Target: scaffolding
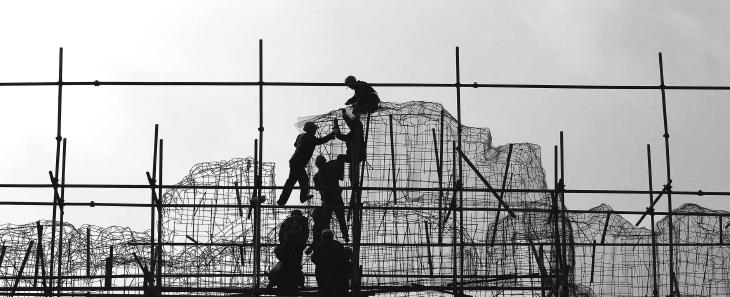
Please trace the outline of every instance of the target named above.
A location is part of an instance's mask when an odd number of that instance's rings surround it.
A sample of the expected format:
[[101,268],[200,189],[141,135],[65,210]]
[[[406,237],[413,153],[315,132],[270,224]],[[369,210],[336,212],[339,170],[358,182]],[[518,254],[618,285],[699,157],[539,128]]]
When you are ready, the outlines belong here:
[[[364,118],[367,159],[357,171],[358,183],[345,182],[353,239],[352,295],[546,296],[729,295],[730,289],[726,236],[730,213],[706,209],[691,203],[672,209],[671,195],[728,196],[730,192],[681,191],[672,189],[666,90],[730,90],[727,86],[665,86],[662,57],[659,53],[660,85],[561,85],[460,83],[459,47],[456,51],[456,78],[454,83],[371,83],[377,87],[422,87],[455,88],[457,112],[454,116],[438,104],[428,102],[382,103],[380,109]],[[0,205],[52,206],[52,218],[26,225],[1,225],[0,291],[19,296],[81,295],[156,295],[161,294],[266,296],[277,292],[264,288],[268,272],[276,262],[272,251],[277,242],[277,225],[292,208],[302,208],[309,215],[319,201],[317,197],[303,206],[277,206],[271,198],[265,204],[249,203],[258,196],[276,197],[275,164],[263,161],[263,87],[309,86],[318,87],[344,86],[340,83],[263,82],[263,42],[259,40],[259,80],[255,82],[203,82],[63,81],[63,49],[59,54],[59,74],[57,82],[1,82],[0,87],[29,86],[58,86],[58,104],[55,166],[47,184],[0,184],[4,187],[53,189],[54,194],[50,202],[0,201]],[[211,86],[259,87],[259,137],[254,142],[253,157],[197,164],[179,183],[163,183],[163,142],[155,125],[152,170],[147,175],[148,184],[66,184],[65,179],[66,142],[61,129],[63,85]],[[662,98],[667,180],[660,191],[653,188],[650,148],[647,144],[649,190],[565,189],[562,134],[553,151],[555,158],[553,183],[548,185],[538,146],[522,142],[493,147],[489,130],[461,125],[461,91],[463,87],[492,88],[658,90]],[[64,207],[141,207],[150,209],[150,228],[142,233],[123,227],[74,226],[64,221]],[[605,204],[589,210],[569,210],[564,205],[565,194],[617,194],[649,196],[646,210],[614,210]],[[65,188],[150,189],[150,203],[125,203],[65,202]],[[332,159],[346,151],[343,142],[332,142],[318,147],[316,153]],[[339,109],[309,119],[329,132]],[[308,288],[301,295],[314,294],[314,266],[307,260],[304,267]],[[653,209],[662,197],[669,203],[666,212]],[[643,215],[637,224],[626,221],[625,214]],[[651,230],[636,227],[646,217],[651,221]],[[655,223],[655,215],[667,216]]]

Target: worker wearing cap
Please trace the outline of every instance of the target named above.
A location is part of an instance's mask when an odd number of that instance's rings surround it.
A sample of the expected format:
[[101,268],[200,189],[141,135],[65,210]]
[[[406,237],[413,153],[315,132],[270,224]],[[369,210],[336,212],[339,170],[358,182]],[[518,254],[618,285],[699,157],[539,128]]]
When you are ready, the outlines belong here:
[[351,98],[346,101],[345,105],[352,105],[354,114],[360,114],[371,113],[377,110],[381,101],[376,91],[366,82],[358,80],[353,76],[351,75],[345,79],[345,85],[356,93]]
[[294,143],[295,151],[289,161],[290,171],[281,194],[277,202],[278,205],[285,205],[288,200],[295,183],[299,182],[300,188],[300,200],[302,203],[314,197],[309,194],[309,178],[306,172],[305,168],[314,153],[315,146],[323,144],[335,138],[335,130],[324,137],[320,138],[315,136],[318,126],[312,122],[306,122],[303,128],[305,132],[298,135]]

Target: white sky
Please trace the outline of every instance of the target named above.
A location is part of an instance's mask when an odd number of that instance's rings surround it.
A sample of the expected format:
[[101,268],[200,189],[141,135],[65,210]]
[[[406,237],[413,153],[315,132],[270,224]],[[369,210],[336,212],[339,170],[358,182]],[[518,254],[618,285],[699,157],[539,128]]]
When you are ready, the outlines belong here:
[[[8,1],[0,3],[0,82],[57,80],[58,47],[64,47],[64,81],[256,81],[258,77],[258,39],[264,39],[264,79],[268,81],[341,82],[348,73],[370,82],[454,82],[454,46],[461,46],[461,82],[500,83],[614,84],[659,84],[657,52],[663,52],[667,85],[730,85],[730,17],[730,1],[421,1]],[[64,87],[63,136],[68,138],[67,183],[146,183],[144,172],[151,169],[153,126],[159,122],[161,137],[165,139],[165,183],[177,183],[195,163],[252,155],[253,141],[257,136],[257,87],[112,87],[68,86]],[[547,176],[552,177],[552,150],[562,129],[566,135],[566,181],[568,188],[599,189],[647,189],[645,144],[652,144],[656,189],[665,183],[660,92],[654,91],[466,89],[462,89],[463,123],[491,128],[495,145],[526,141],[541,145]],[[725,150],[730,145],[729,92],[667,92],[674,186],[676,190],[728,191],[730,157]],[[0,87],[0,183],[47,183],[55,154],[56,87]],[[297,117],[322,113],[340,107],[352,92],[342,87],[266,87],[264,159],[278,163],[278,184],[284,184]],[[67,208],[67,222],[127,225],[143,231],[148,209]],[[455,89],[378,88],[382,99],[389,101],[427,100],[441,102],[455,115]],[[589,196],[567,195],[568,207],[581,210],[605,202],[621,210],[644,210],[647,196]],[[148,202],[148,190],[68,190],[66,200]],[[24,223],[51,217],[51,208],[3,207],[0,211],[0,222]],[[47,189],[0,189],[0,200],[52,201],[52,192]],[[704,197],[691,200],[714,209],[730,209],[727,197]],[[675,195],[676,207],[684,200]]]

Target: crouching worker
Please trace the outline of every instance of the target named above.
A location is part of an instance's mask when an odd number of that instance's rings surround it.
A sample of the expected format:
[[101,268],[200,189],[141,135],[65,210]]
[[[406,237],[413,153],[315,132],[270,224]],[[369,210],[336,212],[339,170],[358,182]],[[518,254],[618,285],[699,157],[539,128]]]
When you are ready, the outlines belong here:
[[312,156],[315,146],[323,144],[335,138],[335,131],[321,138],[315,136],[318,126],[312,122],[306,122],[303,129],[305,132],[298,135],[294,145],[296,150],[289,161],[290,171],[281,194],[277,202],[278,205],[284,205],[286,204],[293,189],[294,184],[298,182],[300,186],[300,201],[303,203],[312,198],[313,196],[309,194],[309,179],[305,168]]
[[348,76],[345,80],[345,85],[354,91],[354,95],[344,103],[347,105],[352,105],[354,114],[368,114],[377,110],[381,101],[376,91],[372,87],[371,85],[366,82],[358,80],[353,76]]
[[292,250],[281,245],[275,246],[274,253],[279,261],[269,273],[268,277],[269,281],[267,288],[277,288],[279,294],[294,294],[296,292],[303,282],[303,273],[301,267],[296,265],[295,261],[291,260],[297,257],[294,255]]
[[309,234],[308,219],[304,216],[300,210],[292,210],[290,216],[285,219],[282,223],[279,230],[279,245],[275,248],[274,253],[279,261],[269,275],[269,288],[276,286],[281,290],[286,291],[296,290],[298,288],[304,287],[304,276],[302,270],[302,254],[305,248]]
[[313,263],[316,265],[315,269],[315,273],[319,291],[321,296],[346,296],[351,267],[350,260],[352,254],[341,243],[335,240],[333,232],[326,228],[321,234],[322,240],[313,253],[311,258]]

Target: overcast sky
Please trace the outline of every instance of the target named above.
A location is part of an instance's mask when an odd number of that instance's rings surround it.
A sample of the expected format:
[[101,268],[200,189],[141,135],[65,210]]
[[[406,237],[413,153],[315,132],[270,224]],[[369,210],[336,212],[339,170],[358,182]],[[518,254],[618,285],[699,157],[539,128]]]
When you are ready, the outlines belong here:
[[[460,46],[462,82],[556,84],[659,84],[657,52],[663,52],[667,85],[730,85],[730,1],[425,1],[8,1],[0,3],[0,82],[57,81],[59,46],[64,48],[64,81],[256,81],[258,77],[258,39],[264,39],[264,77],[265,81],[340,82],[350,73],[368,82],[424,82],[449,83],[455,80],[454,47]],[[165,183],[177,183],[195,163],[250,156],[258,133],[257,87],[240,87],[68,86],[63,88],[63,136],[68,138],[67,183],[146,183],[144,172],[151,169],[153,126],[159,122],[161,137],[165,139]],[[543,148],[543,165],[552,177],[552,146],[558,143],[559,131],[565,131],[566,181],[568,188],[595,189],[647,189],[645,144],[652,144],[656,188],[665,182],[660,91],[462,89],[463,121],[466,125],[491,128],[495,146],[515,142],[534,142]],[[729,91],[671,91],[667,93],[673,180],[676,190],[730,191],[730,118]],[[47,183],[55,155],[56,87],[0,87],[0,183]],[[264,159],[278,163],[278,184],[283,184],[297,129],[293,126],[298,117],[323,113],[340,107],[352,92],[343,87],[266,87]],[[143,230],[147,209],[67,208],[67,222],[128,225]],[[454,88],[382,88],[377,89],[383,101],[423,100],[441,102],[455,115],[456,95]],[[644,210],[647,196],[567,195],[568,208],[585,209],[605,202],[620,210]],[[146,190],[68,190],[67,201],[108,201],[149,202]],[[24,223],[51,217],[51,208],[5,207],[0,212],[0,222]],[[1,200],[52,201],[50,189],[0,189]],[[715,209],[730,209],[728,197],[696,197],[690,200]],[[676,207],[684,200],[675,195]]]

